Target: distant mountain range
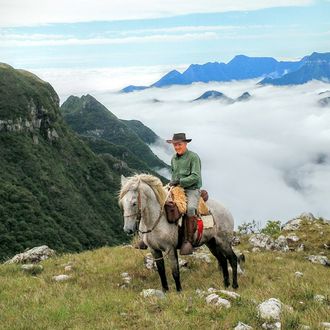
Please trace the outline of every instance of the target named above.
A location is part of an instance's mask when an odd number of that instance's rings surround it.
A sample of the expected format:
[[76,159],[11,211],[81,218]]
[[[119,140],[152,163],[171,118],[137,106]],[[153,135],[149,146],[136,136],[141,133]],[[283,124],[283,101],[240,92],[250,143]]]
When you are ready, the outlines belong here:
[[243,55],[236,55],[228,64],[216,62],[201,65],[195,64],[190,65],[182,74],[176,70],[171,71],[156,82],[149,86],[139,86],[129,85],[120,91],[126,93],[143,90],[148,88],[159,87],[159,88],[174,85],[188,85],[195,82],[202,82],[206,83],[211,81],[222,82],[237,80],[260,78],[265,78],[260,81],[260,84],[285,85],[289,85],[302,84],[314,79],[328,81],[330,80],[330,53],[314,53],[309,56],[306,56],[299,61],[278,61],[271,57],[250,57]]
[[231,104],[235,102],[240,102],[249,100],[251,97],[251,95],[247,92],[244,93],[235,100],[227,96],[221,92],[213,90],[209,91],[207,91],[204,93],[199,97],[192,101],[197,101],[214,100],[218,100],[228,104]]

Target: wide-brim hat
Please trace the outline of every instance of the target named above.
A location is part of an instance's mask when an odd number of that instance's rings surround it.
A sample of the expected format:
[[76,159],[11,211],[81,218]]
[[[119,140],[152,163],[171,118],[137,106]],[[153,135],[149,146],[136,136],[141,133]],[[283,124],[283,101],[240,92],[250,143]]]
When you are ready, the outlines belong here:
[[167,143],[172,143],[176,142],[183,141],[188,143],[192,141],[192,139],[188,139],[186,138],[186,134],[184,133],[175,133],[172,138],[171,140],[166,140]]

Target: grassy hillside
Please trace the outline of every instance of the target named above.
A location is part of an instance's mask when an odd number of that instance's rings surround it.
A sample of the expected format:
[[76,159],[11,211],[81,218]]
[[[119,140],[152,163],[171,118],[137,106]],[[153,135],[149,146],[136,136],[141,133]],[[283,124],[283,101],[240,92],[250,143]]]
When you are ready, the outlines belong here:
[[50,85],[28,72],[14,69],[3,63],[0,67],[0,217],[0,260],[25,249],[38,245],[46,244],[59,251],[78,251],[108,245],[123,243],[127,239],[122,230],[122,218],[117,202],[117,193],[119,189],[119,176],[123,171],[109,167],[107,161],[96,155],[65,123],[59,110],[59,98]]
[[90,145],[96,153],[100,151],[100,143],[104,149],[107,141],[111,144],[106,147],[111,151],[116,153],[116,156],[128,163],[130,167],[140,169],[141,167],[153,169],[169,167],[155,155],[144,141],[149,141],[153,138],[155,134],[141,123],[137,121],[123,121],[119,119],[104,106],[89,94],[81,97],[70,96],[61,106],[61,111],[67,124],[75,131],[79,134],[85,137],[91,138]]
[[[183,293],[175,293],[175,287],[167,266],[171,292],[167,293],[165,299],[144,298],[139,294],[143,289],[154,288],[160,289],[158,274],[153,270],[146,269],[143,264],[143,257],[148,251],[141,251],[126,247],[103,248],[78,254],[67,254],[42,262],[45,271],[36,276],[24,274],[18,265],[0,265],[0,276],[1,329],[170,329],[233,329],[240,320],[256,329],[260,329],[263,322],[257,315],[256,306],[263,301],[272,297],[277,298],[283,303],[292,307],[292,311],[284,309],[281,317],[282,329],[299,329],[300,325],[307,325],[314,329],[320,329],[319,322],[329,322],[330,295],[329,278],[329,268],[308,262],[304,257],[312,253],[329,256],[329,251],[320,246],[320,242],[330,237],[329,225],[319,224],[320,228],[307,225],[295,233],[301,237],[306,234],[302,240],[309,249],[305,252],[251,252],[251,247],[247,242],[248,237],[242,237],[242,243],[239,247],[245,254],[247,259],[244,275],[239,276],[239,288],[236,292],[241,295],[240,300],[232,301],[232,307],[227,309],[205,304],[205,299],[196,295],[196,289],[223,288],[214,257],[210,264],[189,256],[184,258],[189,262],[187,270],[182,272]],[[72,263],[73,270],[66,273],[73,277],[66,282],[58,283],[52,280],[53,275],[64,274],[64,268],[67,263]],[[121,275],[125,271],[132,277],[131,284],[125,286]],[[320,303],[313,298],[316,294],[324,295],[327,299]],[[295,276],[296,270],[303,273],[301,279]]]

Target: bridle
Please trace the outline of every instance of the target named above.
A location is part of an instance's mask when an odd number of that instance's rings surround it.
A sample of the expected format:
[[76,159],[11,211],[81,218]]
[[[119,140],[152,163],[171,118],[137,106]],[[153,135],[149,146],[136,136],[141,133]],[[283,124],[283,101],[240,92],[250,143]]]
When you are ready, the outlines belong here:
[[138,211],[135,213],[130,214],[128,215],[124,213],[124,218],[127,217],[131,217],[136,215],[137,217],[136,221],[139,222],[141,220],[142,216],[142,205],[141,198],[140,189],[138,189]]
[[142,234],[146,234],[152,232],[156,227],[160,221],[162,215],[164,210],[165,203],[168,198],[169,193],[170,195],[171,190],[172,189],[170,189],[168,194],[163,205],[161,206],[158,218],[157,218],[152,227],[152,228],[145,231],[141,231],[139,228],[140,222],[142,219],[142,207],[141,192],[139,187],[139,185],[137,189],[138,193],[138,211],[134,213],[128,215],[124,213],[123,217],[129,217],[136,216],[136,220],[137,224],[138,232]]

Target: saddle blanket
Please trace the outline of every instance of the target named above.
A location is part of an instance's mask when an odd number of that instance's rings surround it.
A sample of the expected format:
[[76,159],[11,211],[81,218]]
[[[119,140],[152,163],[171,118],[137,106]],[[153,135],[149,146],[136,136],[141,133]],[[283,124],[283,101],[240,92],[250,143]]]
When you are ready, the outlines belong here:
[[[202,220],[203,224],[203,229],[206,229],[213,228],[214,224],[214,219],[212,214],[208,214],[208,215],[199,216],[199,219],[197,220]],[[181,227],[182,226],[182,222],[183,218],[182,216],[178,221],[178,225]]]

